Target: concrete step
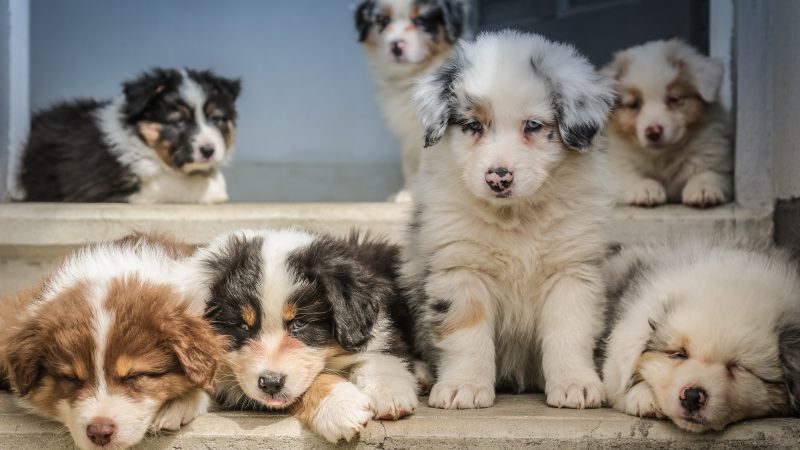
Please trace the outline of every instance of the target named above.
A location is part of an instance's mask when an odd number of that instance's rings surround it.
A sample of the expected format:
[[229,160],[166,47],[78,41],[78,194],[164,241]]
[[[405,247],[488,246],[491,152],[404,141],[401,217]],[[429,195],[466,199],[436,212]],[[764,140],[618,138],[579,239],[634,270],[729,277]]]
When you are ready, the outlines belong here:
[[[397,242],[403,242],[405,226],[411,205],[387,203],[328,203],[320,204],[300,203],[197,205],[56,204],[19,204],[0,204],[0,294],[31,284],[69,249],[92,241],[118,238],[133,230],[153,230],[171,233],[191,244],[198,245],[206,242],[217,234],[239,228],[253,228],[294,226],[339,234],[347,233],[353,227],[385,235]],[[608,225],[608,235],[611,240],[626,243],[641,243],[663,236],[672,237],[685,235],[743,237],[759,240],[771,240],[773,234],[772,209],[728,205],[707,210],[696,210],[677,205],[649,209],[626,207],[615,207]]]
[[[797,449],[800,441],[800,419],[784,418],[754,420],[733,425],[721,433],[697,434],[681,431],[670,422],[632,417],[607,409],[580,411],[550,408],[545,405],[542,394],[518,395],[500,395],[494,407],[480,410],[444,411],[421,406],[416,414],[396,422],[371,422],[358,441],[338,446],[344,448],[383,449],[416,448],[435,448],[458,449],[471,448],[502,449],[533,448],[542,449],[573,448],[596,449],[644,448],[671,449],[735,449],[768,448]],[[137,449],[312,449],[333,447],[303,428],[295,419],[283,415],[246,412],[216,411],[199,417],[179,431],[147,437]],[[71,448],[71,438],[61,425],[30,415],[14,405],[10,394],[0,394],[0,449],[58,449]]]

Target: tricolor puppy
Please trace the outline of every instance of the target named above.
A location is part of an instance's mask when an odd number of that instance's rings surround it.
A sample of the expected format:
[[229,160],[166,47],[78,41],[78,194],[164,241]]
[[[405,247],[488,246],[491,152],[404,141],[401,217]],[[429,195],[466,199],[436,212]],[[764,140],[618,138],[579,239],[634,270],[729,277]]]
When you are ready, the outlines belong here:
[[414,196],[417,205],[409,233],[409,244],[402,275],[410,286],[417,327],[415,344],[438,376],[428,399],[431,406],[442,408],[472,408],[492,406],[497,388],[512,391],[544,390],[548,405],[578,408],[600,406],[605,396],[592,359],[594,341],[602,330],[603,285],[598,264],[604,253],[602,225],[610,206],[603,156],[595,146],[614,99],[612,81],[598,74],[573,47],[547,41],[538,35],[507,32],[481,34],[475,43],[462,43],[440,70],[421,79],[416,94],[426,134],[421,170]]
[[436,70],[451,53],[454,43],[461,37],[467,35],[469,0],[364,0],[358,5],[355,15],[355,24],[377,86],[378,98],[383,114],[401,146],[404,182],[403,190],[393,196],[396,201],[410,201],[409,187],[418,170],[423,130],[417,116],[412,97],[415,79],[419,76]]
[[248,407],[291,410],[304,424],[331,442],[354,437],[371,418],[396,419],[414,412],[417,404],[416,382],[409,370],[407,338],[400,327],[409,325],[406,300],[397,285],[398,248],[354,234],[345,239],[288,229],[283,230],[244,230],[221,236],[197,253],[187,268],[187,279],[199,289],[198,297],[206,299],[206,317],[230,342],[215,388],[218,400],[226,407]]
[[608,260],[606,272],[609,280],[609,336],[605,341],[603,376],[611,406],[630,415],[669,418],[682,429],[698,432],[723,429],[729,424],[746,419],[768,416],[800,415],[800,270],[784,255],[774,250],[747,246],[695,241],[652,246],[640,249],[626,248]]
[[113,101],[79,100],[57,104],[35,115],[32,121],[31,130],[23,152],[17,184],[21,191],[15,194],[16,200],[31,201],[166,203],[214,203],[226,201],[228,197],[224,178],[218,167],[226,160],[234,145],[236,114],[234,103],[240,91],[239,81],[219,77],[209,71],[154,69],[123,85],[124,94]]
[[0,370],[19,396],[20,403],[29,409],[64,424],[79,448],[86,449],[122,449],[138,443],[148,430],[176,429],[207,410],[210,399],[206,391],[212,388],[217,362],[224,350],[224,341],[202,317],[202,310],[194,310],[169,275],[181,253],[177,245],[155,237],[136,235],[118,241],[87,246],[70,255],[36,287],[8,300],[0,324],[2,331]]
[[695,49],[676,39],[668,41],[654,41],[619,52],[615,56],[613,62],[602,70],[619,82],[621,95],[609,125],[609,155],[620,186],[618,202],[643,206],[653,206],[669,202],[681,202],[687,205],[701,207],[711,206],[730,201],[732,194],[732,160],[727,116],[718,102],[718,93],[722,79],[723,69],[722,63],[699,54]]

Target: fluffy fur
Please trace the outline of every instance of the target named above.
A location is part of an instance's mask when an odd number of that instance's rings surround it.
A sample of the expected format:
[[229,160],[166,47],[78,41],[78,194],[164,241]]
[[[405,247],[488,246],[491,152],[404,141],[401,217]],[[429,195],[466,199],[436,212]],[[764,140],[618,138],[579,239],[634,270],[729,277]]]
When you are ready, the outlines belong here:
[[693,48],[678,40],[652,42],[618,52],[604,71],[618,81],[621,95],[609,126],[609,156],[620,184],[618,202],[643,206],[653,206],[669,202],[678,202],[697,207],[707,207],[730,201],[732,196],[732,159],[727,115],[716,101],[724,70],[721,63],[700,54]]
[[212,388],[217,362],[224,350],[224,342],[202,318],[202,310],[194,310],[168,275],[183,254],[176,244],[155,236],[135,235],[116,242],[97,244],[79,250],[68,257],[36,287],[5,301],[5,312],[0,319],[1,336],[0,371],[19,396],[20,403],[34,412],[64,424],[79,448],[86,449],[122,449],[138,443],[148,430],[176,429],[207,410],[210,399],[206,391]]
[[545,390],[548,405],[574,407],[599,407],[605,395],[592,360],[594,341],[601,331],[603,287],[598,263],[605,250],[601,230],[610,206],[602,153],[593,148],[615,97],[611,81],[598,74],[589,63],[570,46],[550,42],[537,35],[504,32],[483,34],[473,43],[462,43],[440,70],[422,79],[415,93],[425,131],[426,147],[415,192],[416,209],[409,231],[409,244],[402,273],[412,292],[412,308],[417,322],[416,345],[437,376],[428,404],[441,408],[471,408],[492,406],[496,387],[510,391]]
[[412,94],[416,77],[435,71],[450,54],[454,43],[461,37],[468,35],[468,0],[364,0],[358,5],[355,15],[356,27],[369,61],[369,65],[375,79],[379,102],[384,116],[400,144],[405,185],[401,191],[392,197],[397,201],[410,201],[410,184],[418,172],[423,131],[415,111]]
[[755,249],[750,246],[690,241],[637,249],[627,248],[609,259],[606,269],[609,285],[609,336],[605,344],[603,375],[611,406],[630,415],[668,418],[681,428],[692,431],[720,430],[731,423],[750,418],[800,414],[800,271],[785,256],[771,249]]
[[186,271],[191,284],[200,288],[196,298],[205,299],[206,316],[230,343],[215,389],[218,399],[225,407],[288,408],[307,426],[332,442],[342,439],[349,440],[361,430],[370,418],[397,419],[413,412],[417,404],[415,379],[408,369],[407,335],[400,327],[408,325],[407,301],[397,285],[398,249],[383,242],[354,234],[343,239],[288,229],[284,230],[244,230],[221,236],[196,254]]
[[22,191],[19,200],[30,201],[172,203],[216,203],[228,200],[225,181],[218,167],[226,160],[234,145],[236,114],[234,103],[240,91],[239,81],[219,77],[208,71],[155,69],[123,84],[124,95],[112,101],[78,100],[58,104],[35,115],[32,121],[30,134],[23,152],[18,180]]

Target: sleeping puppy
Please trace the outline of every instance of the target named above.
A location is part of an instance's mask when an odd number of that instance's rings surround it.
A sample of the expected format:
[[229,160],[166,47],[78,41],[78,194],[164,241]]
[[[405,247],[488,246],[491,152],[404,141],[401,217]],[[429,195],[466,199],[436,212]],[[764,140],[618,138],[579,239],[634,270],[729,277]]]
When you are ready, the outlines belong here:
[[407,331],[403,332],[401,326],[408,326],[407,303],[397,285],[398,249],[383,242],[354,234],[345,239],[286,229],[282,230],[243,230],[220,236],[194,256],[186,271],[189,284],[199,288],[198,298],[205,299],[206,317],[230,342],[215,388],[217,399],[226,407],[249,407],[291,410],[301,422],[331,442],[354,437],[371,418],[397,419],[413,412],[417,406],[416,382],[408,367]]
[[602,227],[610,206],[603,154],[594,148],[614,99],[613,85],[570,46],[550,42],[539,36],[508,31],[483,34],[473,43],[462,43],[440,70],[420,80],[416,95],[426,132],[420,176],[415,188],[416,209],[409,230],[409,243],[402,275],[409,285],[417,327],[415,344],[438,378],[430,394],[429,405],[440,408],[475,408],[492,406],[496,387],[514,392],[545,390],[548,405],[576,408],[599,407],[604,399],[603,388],[591,358],[595,339],[602,330],[603,285],[598,264],[604,253]]
[[750,418],[769,416],[800,415],[800,270],[776,250],[737,245],[696,241],[652,246],[640,249],[625,249],[608,260],[606,271],[609,282],[609,336],[605,342],[603,376],[611,406],[630,415],[668,418],[683,429],[697,432],[722,429],[731,423]]
[[226,201],[228,197],[224,178],[218,167],[227,160],[235,142],[236,100],[240,90],[240,81],[220,77],[209,71],[162,69],[153,69],[123,84],[123,95],[111,101],[100,101],[88,99],[59,103],[33,116],[30,133],[23,152],[18,182],[22,192],[15,193],[15,199],[23,201],[165,203],[217,203]]
[[202,310],[194,310],[169,275],[182,252],[176,244],[155,236],[133,235],[119,241],[92,245],[74,252],[34,288],[6,301],[6,311],[0,319],[1,340],[0,375],[8,378],[22,405],[35,412],[64,424],[79,448],[86,449],[122,449],[138,443],[148,430],[176,429],[206,411],[210,401],[207,391],[212,388],[217,362],[224,350],[224,342],[202,317]]
[[690,206],[705,207],[731,201],[732,192],[732,160],[727,116],[718,102],[718,93],[724,69],[721,63],[702,55],[683,42],[675,39],[668,41],[654,41],[619,52],[615,56],[613,62],[603,69],[606,74],[615,78],[620,86],[621,96],[609,124],[609,156],[620,184],[619,203],[653,207],[668,202],[681,202]]
[[418,171],[423,130],[415,111],[412,96],[414,82],[418,76],[435,71],[451,53],[454,43],[465,34],[468,23],[468,0],[363,0],[356,9],[355,22],[359,37],[368,57],[370,67],[376,82],[379,102],[387,122],[401,145],[403,172],[405,183],[403,190],[393,196],[396,201],[410,201],[409,185]]

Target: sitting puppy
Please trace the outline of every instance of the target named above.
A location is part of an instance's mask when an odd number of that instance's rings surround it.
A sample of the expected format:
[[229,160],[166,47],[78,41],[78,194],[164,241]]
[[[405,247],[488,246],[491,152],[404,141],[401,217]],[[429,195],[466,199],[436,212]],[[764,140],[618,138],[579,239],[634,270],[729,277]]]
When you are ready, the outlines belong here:
[[603,256],[602,226],[611,203],[605,189],[604,155],[593,147],[614,100],[613,82],[598,74],[589,63],[570,46],[550,42],[536,35],[505,32],[481,34],[475,43],[463,43],[441,69],[421,80],[416,94],[426,134],[421,170],[414,196],[417,206],[409,231],[409,244],[402,275],[409,284],[417,327],[415,345],[438,377],[429,397],[429,405],[440,408],[475,408],[492,406],[496,387],[513,391],[545,390],[548,405],[578,408],[600,406],[604,398],[603,387],[592,360],[594,341],[602,330],[603,283],[597,263]]
[[123,84],[124,95],[112,101],[80,100],[58,104],[34,116],[29,136],[22,155],[18,184],[22,191],[16,195],[16,200],[29,201],[171,203],[219,203],[228,199],[224,177],[218,169],[234,146],[236,113],[234,102],[240,91],[240,82],[219,77],[208,71],[155,69]]
[[423,131],[415,110],[411,96],[417,76],[435,71],[451,53],[454,42],[466,34],[468,0],[363,0],[357,8],[355,15],[356,28],[369,60],[369,64],[376,82],[379,101],[385,118],[400,143],[402,155],[402,166],[405,184],[402,190],[393,196],[396,201],[410,201],[409,185],[418,172]]
[[224,350],[224,341],[202,317],[202,310],[195,311],[169,276],[176,259],[183,256],[175,244],[153,236],[135,235],[115,242],[96,244],[79,250],[69,256],[36,287],[5,302],[6,311],[0,319],[0,376],[7,377],[25,407],[65,425],[77,446],[83,449],[122,449],[138,443],[148,430],[177,429],[207,409],[211,399],[205,391],[212,388],[217,362]]
[[609,156],[620,184],[619,203],[653,207],[668,202],[681,202],[690,206],[705,207],[731,201],[732,191],[732,161],[727,116],[716,100],[724,71],[721,63],[701,55],[694,49],[678,40],[652,42],[616,53],[613,62],[602,70],[619,82],[621,97],[610,121],[609,130]]
[[625,249],[608,260],[606,271],[609,282],[609,336],[605,342],[603,376],[610,402],[614,408],[631,415],[669,418],[682,429],[693,431],[721,430],[731,423],[746,419],[767,416],[800,415],[800,272],[785,256],[773,250],[756,250],[742,246],[689,242],[636,249]]
[[405,336],[399,328],[408,323],[407,303],[397,286],[398,249],[390,245],[353,234],[346,240],[294,230],[243,230],[219,237],[208,246],[200,249],[186,269],[189,284],[201,288],[196,297],[205,299],[206,316],[230,342],[215,388],[217,399],[226,407],[249,407],[291,410],[301,422],[331,442],[354,437],[373,416],[380,419],[397,419],[413,412],[417,406],[416,382],[408,367],[407,331]]

